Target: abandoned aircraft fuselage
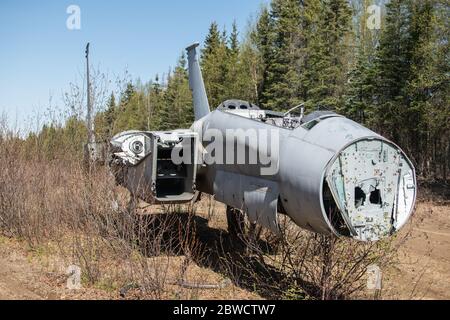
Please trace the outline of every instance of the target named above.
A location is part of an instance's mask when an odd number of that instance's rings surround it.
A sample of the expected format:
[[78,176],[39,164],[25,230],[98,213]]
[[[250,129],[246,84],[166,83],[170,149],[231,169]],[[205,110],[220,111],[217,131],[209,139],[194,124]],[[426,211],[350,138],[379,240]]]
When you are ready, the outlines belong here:
[[[286,214],[300,227],[319,233],[350,237],[363,241],[375,241],[393,234],[406,223],[413,210],[416,194],[416,179],[413,166],[401,149],[391,142],[370,130],[346,118],[332,112],[314,112],[304,117],[262,110],[249,102],[234,100],[225,101],[215,111],[210,112],[196,51],[195,45],[188,48],[190,86],[193,93],[196,121],[189,130],[180,130],[168,132],[126,132],[118,135],[112,141],[113,150],[112,165],[118,181],[140,198],[151,203],[179,203],[192,201],[198,192],[214,195],[216,200],[246,212],[250,221],[257,223],[275,232],[279,231],[278,214]],[[183,157],[183,161],[175,160],[173,155]]]

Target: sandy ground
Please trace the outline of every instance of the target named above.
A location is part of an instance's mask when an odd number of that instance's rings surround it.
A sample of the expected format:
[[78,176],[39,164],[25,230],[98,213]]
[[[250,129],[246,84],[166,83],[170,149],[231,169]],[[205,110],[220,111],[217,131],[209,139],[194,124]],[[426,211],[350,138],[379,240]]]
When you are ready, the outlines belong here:
[[0,299],[4,300],[7,299],[30,299],[35,300],[45,298],[29,288],[27,284],[33,281],[29,277],[31,274],[30,269],[30,265],[23,261],[19,261],[11,257],[7,258],[3,257],[0,260]]
[[400,261],[396,268],[387,275],[385,296],[390,298],[401,299],[450,299],[450,204],[443,205],[428,203],[420,203],[410,224],[403,232],[402,236],[410,232],[406,237],[404,244],[400,247],[399,257]]
[[[399,262],[394,269],[384,272],[383,292],[382,297],[386,299],[450,299],[450,204],[439,204],[427,202],[420,202],[412,220],[399,237],[405,243],[400,247]],[[65,286],[66,276],[62,273],[51,273],[38,261],[31,258],[24,246],[15,240],[0,238],[0,300],[15,299],[119,299],[117,292],[107,292],[99,289],[89,288],[76,291],[69,291]],[[253,294],[239,288],[220,292],[209,291],[207,299],[231,299],[237,295],[246,299],[259,298]],[[211,270],[205,269],[200,270],[196,265],[194,274],[201,272],[213,279],[221,278]]]
[[66,289],[67,276],[63,273],[55,273],[47,271],[48,267],[31,258],[30,253],[25,249],[23,244],[11,239],[0,238],[0,300],[51,300],[74,299],[112,299],[111,293],[92,288],[73,291]]

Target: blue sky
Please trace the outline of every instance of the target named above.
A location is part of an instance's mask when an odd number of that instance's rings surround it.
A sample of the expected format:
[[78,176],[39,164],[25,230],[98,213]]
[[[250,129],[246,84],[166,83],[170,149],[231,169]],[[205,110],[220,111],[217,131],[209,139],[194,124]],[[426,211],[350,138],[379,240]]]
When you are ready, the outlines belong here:
[[[6,112],[11,121],[23,127],[25,119],[39,113],[43,113],[49,104],[49,97],[53,95],[53,104],[61,105],[62,94],[68,87],[70,82],[80,82],[84,68],[84,48],[87,41],[91,42],[91,63],[111,76],[123,74],[127,69],[133,79],[139,78],[145,82],[153,78],[156,73],[162,74],[175,64],[184,47],[195,41],[203,41],[211,22],[215,21],[229,30],[234,19],[243,34],[248,22],[268,0],[226,0],[221,1],[203,0],[167,0],[163,1],[143,0],[93,0],[45,0],[41,1],[27,0],[0,0],[0,114]],[[68,5],[77,4],[81,10],[81,30],[68,30],[65,22],[69,16],[66,12]]]

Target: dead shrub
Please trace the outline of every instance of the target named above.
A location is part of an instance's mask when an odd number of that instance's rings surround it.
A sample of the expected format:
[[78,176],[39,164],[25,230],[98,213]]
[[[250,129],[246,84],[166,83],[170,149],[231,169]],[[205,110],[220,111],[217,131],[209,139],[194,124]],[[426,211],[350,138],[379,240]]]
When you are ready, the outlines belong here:
[[131,210],[127,204],[127,192],[116,187],[114,180],[106,167],[98,167],[89,174],[78,159],[72,158],[70,153],[61,152],[61,158],[51,159],[40,153],[29,154],[22,141],[17,135],[0,132],[0,225],[0,232],[4,235],[25,240],[31,248],[43,245],[49,242],[57,243],[60,254],[64,257],[67,265],[74,264],[81,266],[84,281],[91,285],[101,282],[104,277],[116,274],[117,287],[131,283],[137,283],[146,297],[158,299],[163,298],[171,257],[191,251],[190,232],[194,232],[188,221],[181,221],[173,208],[159,214],[146,212]]
[[246,230],[252,230],[241,237],[244,250],[240,252],[235,252],[222,245],[222,269],[237,283],[270,299],[314,299],[327,300],[360,298],[365,299],[371,299],[366,290],[367,280],[367,268],[372,265],[378,265],[383,271],[396,262],[398,245],[394,245],[393,238],[375,243],[362,243],[354,240],[316,234],[300,229],[285,216],[282,220],[282,235],[278,238],[271,233],[246,222]]

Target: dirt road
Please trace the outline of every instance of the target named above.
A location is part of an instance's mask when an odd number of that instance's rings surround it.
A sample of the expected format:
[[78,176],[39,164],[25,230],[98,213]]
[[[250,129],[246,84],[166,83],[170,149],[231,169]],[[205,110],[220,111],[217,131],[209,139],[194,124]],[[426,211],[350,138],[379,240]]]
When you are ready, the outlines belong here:
[[96,300],[113,299],[115,295],[98,289],[90,288],[73,291],[67,289],[65,285],[67,277],[63,272],[49,272],[47,267],[38,261],[30,258],[29,252],[19,243],[14,240],[0,238],[0,300],[65,300],[63,299],[76,300],[92,299]]
[[18,279],[16,276],[22,274],[12,270],[11,269],[8,262],[0,260],[0,269],[2,270],[0,273],[0,300],[35,300],[42,299],[42,297],[34,292],[28,289],[24,284],[25,281],[22,279]]
[[36,283],[36,274],[29,263],[22,257],[16,253],[6,253],[3,247],[0,258],[0,300],[21,300],[26,299],[35,300],[48,298],[40,294],[35,285],[40,283]]

